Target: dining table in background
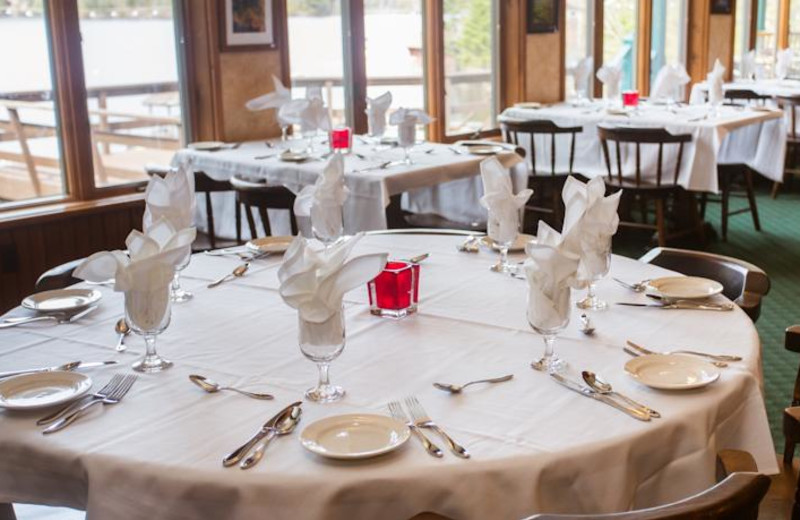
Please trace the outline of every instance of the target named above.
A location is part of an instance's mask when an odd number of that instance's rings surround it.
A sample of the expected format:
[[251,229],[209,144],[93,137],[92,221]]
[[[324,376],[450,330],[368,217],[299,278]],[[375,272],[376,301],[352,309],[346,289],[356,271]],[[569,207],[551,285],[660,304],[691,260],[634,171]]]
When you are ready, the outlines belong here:
[[[772,98],[783,97],[793,97],[800,96],[800,80],[792,79],[761,79],[759,80],[740,80],[723,84],[723,90],[749,90],[760,96],[767,96]],[[690,96],[690,103],[697,104],[705,102],[707,97],[708,85],[705,81],[693,84]]]
[[[350,191],[344,206],[345,231],[349,233],[407,226],[399,220],[401,209],[415,213],[434,213],[454,221],[466,223],[486,221],[486,212],[479,203],[483,190],[480,174],[480,162],[487,157],[468,153],[467,148],[446,144],[425,142],[417,144],[411,151],[412,165],[401,164],[404,154],[401,147],[384,146],[375,150],[375,144],[360,136],[354,136],[352,153],[345,155],[345,182]],[[201,171],[216,180],[228,180],[235,176],[266,181],[270,184],[288,187],[294,194],[316,181],[327,161],[322,156],[329,151],[323,137],[316,137],[315,150],[310,159],[302,162],[287,162],[278,158],[284,146],[300,150],[308,140],[299,138],[283,144],[278,140],[248,142],[235,147],[227,146],[217,151],[179,150],[172,159],[173,166],[191,165],[192,170]],[[232,193],[214,193],[212,199],[217,236],[235,237],[235,199]],[[514,147],[506,145],[497,158],[510,170],[515,191],[527,187],[527,165],[514,151]],[[288,213],[270,210],[270,219],[274,234],[289,234]],[[199,229],[207,230],[205,210],[197,209],[196,220]],[[198,208],[205,208],[205,204],[198,200]],[[391,160],[392,164],[385,168],[380,167]]]
[[[771,181],[782,181],[786,148],[786,124],[781,110],[753,107],[719,106],[715,114],[707,105],[665,104],[653,104],[641,103],[636,110],[609,109],[605,101],[597,100],[587,104],[577,105],[562,103],[537,108],[509,107],[500,116],[501,121],[551,120],[559,127],[581,126],[584,130],[577,134],[575,146],[574,171],[588,178],[609,175],[597,130],[598,125],[651,128],[664,128],[672,134],[692,134],[692,141],[685,146],[679,175],[678,184],[689,191],[715,193],[719,191],[717,167],[721,165],[746,165]],[[657,175],[658,146],[642,146],[641,153],[643,179]],[[557,171],[568,171],[570,136],[558,136]],[[550,165],[550,137],[544,142],[544,136],[537,136],[536,164]],[[623,147],[623,173],[634,175],[636,156],[633,146]],[[664,151],[664,171],[673,172],[678,154],[677,146],[665,146]],[[520,144],[530,154],[530,147],[526,137]],[[615,154],[613,150],[611,159],[616,174]]]
[[[253,261],[249,273],[212,290],[205,286],[242,261],[236,257],[196,254],[183,276],[183,284],[196,295],[190,303],[174,307],[171,325],[159,339],[159,351],[174,362],[174,368],[158,374],[143,374],[122,404],[106,408],[55,434],[44,437],[35,423],[41,413],[0,412],[0,502],[27,502],[87,509],[88,518],[144,519],[177,518],[298,518],[406,520],[425,510],[460,519],[521,518],[539,512],[611,512],[670,502],[704,490],[715,482],[715,453],[725,448],[752,452],[762,473],[778,472],[762,391],[760,342],[754,325],[743,311],[719,312],[612,306],[606,311],[591,314],[595,334],[582,334],[578,309],[556,343],[556,354],[569,363],[573,380],[582,369],[598,373],[618,390],[660,412],[663,418],[642,422],[562,387],[544,373],[532,370],[529,363],[542,354],[543,342],[526,321],[526,281],[489,271],[497,256],[486,249],[475,255],[456,251],[462,236],[373,234],[361,240],[353,253],[388,251],[391,258],[408,258],[427,251],[431,255],[421,265],[419,313],[398,321],[371,315],[364,286],[345,295],[347,346],[331,367],[331,380],[348,391],[342,402],[321,405],[305,401],[299,431],[317,419],[341,413],[388,413],[387,402],[415,395],[434,419],[473,454],[469,461],[447,454],[440,459],[429,456],[415,438],[394,453],[364,461],[329,461],[306,452],[293,433],[275,442],[254,469],[223,468],[221,459],[286,404],[298,400],[316,380],[316,368],[298,349],[296,311],[285,305],[277,292],[279,256]],[[114,357],[129,364],[143,351],[143,340],[131,337],[126,352],[116,354],[114,325],[123,311],[122,296],[100,285],[103,296],[99,309],[75,324],[7,329],[0,333],[0,364],[5,368],[46,366],[74,360]],[[723,369],[719,380],[704,388],[685,392],[653,390],[634,381],[622,368],[631,357],[622,350],[627,339],[661,352],[681,348],[743,356],[743,360]],[[610,302],[643,302],[648,299],[610,280],[612,276],[631,282],[663,276],[670,271],[615,255],[609,277],[598,283],[598,295]],[[188,381],[193,372],[244,389],[274,394],[274,401],[259,401],[232,393],[207,394]],[[459,382],[514,373],[508,383],[474,386],[455,396],[433,387],[433,382]],[[96,388],[121,368],[92,370]]]

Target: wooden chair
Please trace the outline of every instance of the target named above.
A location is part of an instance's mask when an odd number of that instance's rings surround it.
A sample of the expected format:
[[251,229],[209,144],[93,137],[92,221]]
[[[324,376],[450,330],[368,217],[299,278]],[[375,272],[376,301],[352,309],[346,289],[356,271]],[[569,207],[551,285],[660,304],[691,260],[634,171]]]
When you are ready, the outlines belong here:
[[[528,186],[534,190],[533,199],[525,206],[525,212],[552,215],[554,225],[562,224],[564,211],[561,196],[562,187],[568,176],[573,174],[576,134],[583,132],[583,127],[561,127],[549,120],[534,120],[521,122],[501,122],[501,128],[504,140],[517,146],[521,146],[523,136],[527,135],[530,152],[530,173]],[[550,136],[550,168],[537,167],[536,154],[536,135]],[[571,135],[567,171],[560,171],[557,167],[557,140],[560,135]],[[550,201],[546,202],[548,194]]]
[[724,295],[735,302],[755,323],[760,315],[762,299],[769,292],[771,285],[770,279],[764,271],[755,265],[735,258],[698,251],[659,247],[650,251],[639,259],[642,262],[655,265],[687,275],[704,277],[715,280],[722,284]]
[[[712,197],[705,193],[701,194],[700,207],[701,218],[705,218],[707,202],[722,204],[721,213],[721,234],[723,241],[727,241],[728,220],[730,216],[745,213],[750,213],[756,230],[761,231],[753,180],[753,171],[745,164],[730,164],[728,165],[718,165],[718,173],[720,192],[720,197]],[[746,197],[748,201],[747,207],[734,210],[729,209],[731,196],[736,197]],[[743,185],[736,186],[737,179],[743,179]]]
[[37,280],[35,286],[35,292],[40,292],[50,290],[63,289],[75,284],[83,281],[73,277],[73,272],[80,264],[85,259],[77,259],[52,268],[43,273]]
[[230,182],[235,191],[238,205],[243,205],[251,236],[254,238],[259,236],[252,211],[255,208],[261,220],[266,237],[272,234],[267,209],[273,209],[288,210],[290,215],[291,231],[293,235],[297,235],[298,231],[294,208],[295,195],[287,188],[282,186],[269,186],[264,182],[256,182],[237,177],[233,177]]
[[[791,468],[795,451],[796,444],[800,443],[800,369],[795,382],[791,406],[785,409],[783,415],[783,432],[785,440],[783,460],[790,470]],[[790,351],[800,353],[800,326],[796,325],[786,329],[785,334],[785,348]],[[792,513],[792,520],[800,520],[800,481],[799,479],[795,495]]]
[[[659,246],[665,246],[668,240],[692,232],[696,232],[702,243],[705,239],[703,225],[691,192],[686,192],[678,183],[680,168],[683,156],[684,145],[692,141],[691,134],[672,134],[661,128],[604,127],[599,125],[598,132],[607,169],[606,185],[613,191],[624,190],[624,196],[630,201],[638,197],[642,222],[633,221],[628,211],[628,216],[621,216],[620,226],[644,229],[651,229],[656,231]],[[690,222],[689,227],[668,235],[667,220],[668,202],[672,201],[674,207],[682,195],[689,199],[688,207]],[[641,164],[641,146],[658,146],[658,159],[654,178],[643,178]],[[635,145],[635,171],[632,177],[624,174],[622,166],[622,143]],[[663,171],[663,158],[665,146],[677,146],[677,164],[671,175]],[[648,222],[649,211],[648,204],[650,200],[654,201],[656,222],[652,224]],[[609,142],[615,143],[616,175],[613,170]]]
[[[208,235],[210,247],[215,250],[216,244],[215,228],[211,194],[214,193],[235,191],[231,181],[224,181],[214,180],[202,171],[194,171],[195,193],[203,193],[205,200],[205,208],[208,227]],[[241,205],[237,203],[235,210],[236,240],[238,244],[242,244],[241,227]]]
[[800,96],[783,96],[777,98],[778,105],[789,115],[790,123],[789,131],[787,137],[787,147],[783,182],[774,182],[772,190],[772,199],[776,198],[781,186],[787,180],[787,174],[796,175],[800,175],[800,136],[797,131],[797,111],[800,104]]
[[724,91],[725,104],[739,105],[744,104],[752,104],[765,105],[765,102],[773,98],[771,96],[758,94],[752,90],[748,89],[728,89]]

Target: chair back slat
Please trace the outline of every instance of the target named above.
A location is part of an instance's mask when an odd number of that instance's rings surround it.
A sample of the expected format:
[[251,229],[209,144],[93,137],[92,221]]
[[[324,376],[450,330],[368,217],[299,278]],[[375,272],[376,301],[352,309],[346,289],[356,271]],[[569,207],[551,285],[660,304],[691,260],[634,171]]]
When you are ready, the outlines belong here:
[[663,157],[663,150],[664,146],[663,143],[658,143],[658,153],[657,176],[657,180],[656,182],[657,186],[661,186],[662,175]]
[[789,130],[789,134],[794,141],[798,138],[797,129],[797,117],[796,111],[799,104],[800,106],[800,96],[779,96],[777,100],[779,107],[788,112],[790,116],[791,125]]
[[736,104],[736,101],[743,101],[747,103],[754,103],[764,105],[767,100],[771,99],[771,96],[759,94],[749,89],[727,89],[724,93],[725,100],[732,104]]
[[543,119],[519,122],[502,122],[501,125],[503,135],[514,135],[513,141],[506,138],[507,142],[514,144],[518,144],[518,134],[527,134],[529,138],[531,154],[530,162],[532,175],[537,175],[536,160],[536,143],[535,136],[539,135],[550,136],[551,140],[551,161],[550,175],[554,177],[557,173],[557,149],[556,140],[558,135],[571,134],[572,143],[570,147],[569,166],[569,175],[573,172],[575,145],[575,135],[583,131],[583,127],[562,127],[557,125],[552,121]]

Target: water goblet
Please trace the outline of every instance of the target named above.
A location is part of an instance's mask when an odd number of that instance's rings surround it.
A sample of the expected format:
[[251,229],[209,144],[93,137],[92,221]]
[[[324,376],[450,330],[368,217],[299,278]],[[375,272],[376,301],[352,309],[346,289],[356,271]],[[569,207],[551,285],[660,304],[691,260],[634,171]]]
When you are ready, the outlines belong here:
[[562,372],[566,370],[567,363],[555,355],[554,348],[555,342],[559,333],[565,329],[569,322],[570,296],[570,286],[554,287],[552,298],[529,298],[527,317],[532,329],[543,336],[545,346],[544,355],[531,363],[532,368],[542,371],[553,372]]
[[492,271],[501,273],[514,274],[515,270],[508,262],[508,251],[517,239],[519,224],[519,212],[515,210],[507,212],[501,215],[498,212],[490,210],[488,213],[487,229],[489,238],[493,241],[495,246],[500,251],[500,258],[497,263],[490,267]]
[[411,165],[413,162],[410,155],[410,151],[416,142],[416,124],[402,124],[398,126],[398,145],[404,150],[404,158],[402,163],[406,165]]
[[314,237],[321,242],[326,248],[335,243],[344,235],[344,231],[342,207],[338,206],[332,211],[326,212],[326,219],[312,219],[312,233]]
[[575,304],[578,308],[586,310],[593,310],[600,311],[608,308],[608,303],[598,298],[595,292],[595,283],[608,274],[610,267],[611,254],[610,247],[610,239],[609,237],[608,244],[595,253],[587,253],[583,261],[584,265],[588,265],[593,266],[593,270],[587,276],[588,283],[587,290],[587,296]]
[[317,363],[319,372],[319,378],[317,386],[306,391],[305,395],[309,400],[321,403],[326,403],[340,400],[345,394],[345,390],[341,386],[331,385],[329,377],[329,364],[340,355],[345,345],[345,324],[343,309],[336,312],[328,319],[321,323],[310,322],[299,316],[299,343],[301,351],[305,357]]
[[192,299],[194,294],[182,288],[180,283],[181,271],[185,269],[189,265],[191,258],[191,254],[188,254],[184,260],[175,268],[175,273],[171,283],[170,298],[173,303],[183,303]]
[[156,351],[156,337],[166,329],[170,322],[171,311],[170,284],[166,284],[156,289],[133,289],[124,293],[124,300],[126,320],[132,330],[137,334],[143,336],[146,344],[146,352],[143,358],[135,362],[132,366],[133,370],[147,373],[158,372],[170,368],[174,363],[159,356]]

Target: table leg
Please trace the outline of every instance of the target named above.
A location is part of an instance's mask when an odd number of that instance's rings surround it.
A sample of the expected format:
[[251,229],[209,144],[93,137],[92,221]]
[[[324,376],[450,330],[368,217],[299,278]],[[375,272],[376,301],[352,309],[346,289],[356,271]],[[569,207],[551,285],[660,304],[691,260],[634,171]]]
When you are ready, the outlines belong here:
[[7,503],[0,503],[0,520],[16,520],[15,512],[14,511],[13,504]]
[[386,210],[386,215],[387,229],[394,229],[407,228],[408,224],[406,223],[401,205],[402,194],[398,194],[390,197],[390,203]]

